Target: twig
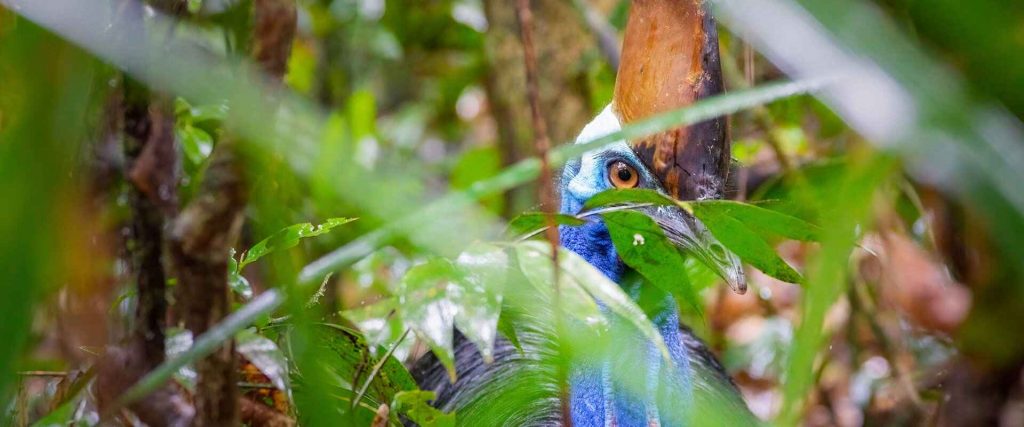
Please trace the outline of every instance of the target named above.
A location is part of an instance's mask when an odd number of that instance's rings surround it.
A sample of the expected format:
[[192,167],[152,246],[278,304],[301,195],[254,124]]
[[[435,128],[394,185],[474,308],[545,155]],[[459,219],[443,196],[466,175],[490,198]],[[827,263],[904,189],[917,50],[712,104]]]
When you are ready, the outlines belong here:
[[387,361],[404,340],[410,331],[411,330],[407,328],[399,338],[377,362],[373,367],[368,377],[359,390],[351,402],[351,406],[353,409],[358,405],[370,386],[373,380],[378,374],[380,370]]
[[[555,214],[555,200],[551,168],[549,156],[550,142],[547,131],[547,125],[541,112],[536,53],[533,41],[533,18],[529,0],[517,0],[516,9],[524,52],[524,61],[527,84],[527,93],[531,111],[531,121],[533,128],[535,147],[540,163],[539,193],[542,209],[547,215],[548,228],[544,231],[551,247],[551,256],[554,285],[554,312],[556,328],[561,336],[562,323],[559,278],[560,274],[559,255],[559,236]],[[564,425],[571,427],[572,423],[568,393],[568,374],[564,364],[559,363],[558,375],[561,416]]]

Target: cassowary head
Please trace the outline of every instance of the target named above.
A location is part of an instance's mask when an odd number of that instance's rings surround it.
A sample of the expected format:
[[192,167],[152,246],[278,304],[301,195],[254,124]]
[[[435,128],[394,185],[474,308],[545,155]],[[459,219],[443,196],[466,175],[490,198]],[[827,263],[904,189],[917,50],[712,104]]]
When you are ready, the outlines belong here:
[[[691,104],[697,100],[723,92],[716,30],[712,18],[703,8],[700,0],[634,0],[625,32],[621,61],[616,81],[614,100],[579,135],[576,143],[584,143],[621,129],[623,125]],[[561,183],[563,213],[578,214],[589,197],[611,188],[641,188],[652,189],[679,200],[698,200],[722,198],[728,172],[730,151],[724,116],[690,126],[670,130],[630,143],[622,141],[588,152],[565,166]],[[697,219],[678,207],[651,207],[644,209],[663,229],[667,237],[686,253],[702,261],[722,277],[737,292],[745,292],[746,285],[739,259],[723,247]],[[601,222],[592,222],[580,227],[562,227],[562,244],[581,255],[613,279],[618,279],[624,268],[616,253],[607,230]]]

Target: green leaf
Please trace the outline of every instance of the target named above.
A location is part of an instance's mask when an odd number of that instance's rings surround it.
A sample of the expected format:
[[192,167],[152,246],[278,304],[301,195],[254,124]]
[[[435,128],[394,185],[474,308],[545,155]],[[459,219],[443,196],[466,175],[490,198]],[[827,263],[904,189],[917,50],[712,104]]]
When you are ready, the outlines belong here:
[[[522,274],[540,295],[543,301],[553,301],[554,293],[554,274],[550,254],[550,247],[547,242],[529,241],[516,245],[516,258]],[[572,277],[566,275],[564,270],[560,278],[559,287],[563,312],[573,316],[584,325],[597,326],[603,328],[607,326],[607,321],[594,300]],[[561,264],[565,263],[563,258]]]
[[584,206],[585,209],[592,209],[600,207],[615,205],[640,204],[650,204],[670,206],[677,204],[673,199],[654,190],[648,189],[610,189],[601,192],[588,199]]
[[[619,286],[577,254],[567,250],[559,250],[559,262],[561,274],[559,284],[562,295],[561,301],[564,312],[582,319],[585,324],[607,324],[597,307],[595,299],[600,301],[611,311],[632,325],[648,340],[654,344],[665,358],[669,358],[669,353],[660,333],[655,328],[641,308],[625,294]],[[530,241],[517,244],[516,248],[521,269],[530,282],[543,292],[551,293],[553,274],[551,267],[550,246],[545,242]]]
[[745,262],[757,268],[769,276],[791,283],[802,283],[802,276],[778,256],[773,247],[761,238],[757,230],[751,228],[744,222],[726,214],[722,209],[705,209],[697,208],[697,204],[693,204],[694,213],[723,245],[738,256]]
[[746,203],[723,200],[705,200],[707,201],[689,202],[694,214],[699,218],[716,214],[732,217],[749,227],[767,240],[779,237],[802,241],[819,241],[822,230],[817,226],[798,218],[777,211]]
[[[326,350],[317,354],[324,359],[319,361],[334,375],[346,383],[340,385],[354,396],[356,390],[366,382],[373,366],[381,360],[374,356],[366,342],[357,332],[339,325],[320,324],[313,330],[317,345]],[[398,360],[389,356],[372,379],[364,397],[372,402],[374,407],[382,403],[391,402],[395,394],[402,391],[417,390],[415,380]]]
[[238,332],[235,337],[237,351],[248,360],[280,390],[290,394],[291,390],[288,371],[288,363],[284,355],[275,342],[250,330],[246,329]]
[[398,298],[387,298],[365,306],[343,311],[342,316],[353,322],[363,334],[373,354],[377,352],[377,348],[398,339],[404,331],[404,326],[398,310]]
[[457,282],[462,279],[456,267],[448,260],[441,258],[436,258],[411,268],[402,279],[398,287],[399,309],[404,320],[417,336],[428,344],[439,360],[447,369],[450,377],[454,382],[455,376],[453,342],[453,328],[458,308],[448,297],[450,287],[457,289]]
[[[507,228],[514,234],[524,234],[538,231],[544,228],[548,223],[548,214],[537,212],[529,212],[517,216],[510,221]],[[579,226],[584,224],[585,220],[576,217],[571,215],[559,214],[553,215],[556,224],[560,225]]]
[[228,282],[231,289],[235,294],[240,296],[244,300],[250,300],[253,295],[253,291],[251,285],[245,277],[240,274],[239,265],[235,258],[234,249],[232,249],[230,254],[228,268]]
[[190,124],[186,124],[176,128],[177,137],[181,144],[184,155],[192,165],[198,165],[204,162],[212,151],[213,145],[213,138],[205,131]]
[[694,311],[703,316],[702,308],[695,290],[689,280],[684,258],[677,249],[666,237],[655,221],[643,213],[634,211],[612,211],[602,215],[618,253],[624,262],[638,272],[652,284],[671,294],[682,298]]
[[457,286],[449,286],[448,295],[456,307],[455,324],[462,333],[478,347],[485,361],[489,363],[493,360],[493,351],[502,304],[502,294],[508,272],[509,262],[506,252],[502,249],[491,245],[477,244],[467,249],[457,258],[456,263],[462,274]]
[[413,391],[404,391],[396,393],[391,406],[392,410],[398,413],[405,414],[410,420],[423,427],[454,427],[456,418],[455,413],[443,413],[429,404],[437,396],[431,391],[415,390]]
[[351,222],[355,218],[332,218],[317,226],[314,226],[310,223],[295,224],[279,231],[273,235],[255,244],[247,251],[242,256],[239,262],[239,271],[251,263],[268,254],[279,250],[292,248],[298,244],[301,239],[305,238],[318,236],[326,233],[338,226]]

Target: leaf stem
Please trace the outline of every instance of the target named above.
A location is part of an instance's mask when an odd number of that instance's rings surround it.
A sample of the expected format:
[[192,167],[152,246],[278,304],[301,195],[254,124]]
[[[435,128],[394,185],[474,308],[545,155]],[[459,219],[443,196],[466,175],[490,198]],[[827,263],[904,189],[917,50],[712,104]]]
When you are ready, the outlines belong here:
[[360,402],[364,396],[372,382],[387,361],[404,340],[411,330],[407,327],[403,333],[389,349],[377,362],[373,367],[368,377],[361,387],[352,401],[351,406],[354,409]]

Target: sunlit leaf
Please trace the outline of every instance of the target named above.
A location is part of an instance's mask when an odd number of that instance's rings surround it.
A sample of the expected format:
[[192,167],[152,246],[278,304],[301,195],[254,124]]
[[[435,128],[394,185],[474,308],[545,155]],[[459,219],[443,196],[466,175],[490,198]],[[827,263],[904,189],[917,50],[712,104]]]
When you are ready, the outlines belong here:
[[456,266],[461,270],[462,278],[458,286],[449,286],[448,296],[456,305],[455,324],[468,339],[476,344],[485,360],[489,362],[493,359],[493,348],[496,337],[498,320],[501,312],[502,294],[509,268],[508,257],[503,249],[490,245],[478,244],[461,253],[456,261]]
[[184,155],[192,165],[199,165],[209,156],[212,151],[213,145],[213,139],[207,132],[202,129],[194,127],[189,124],[175,128],[177,137],[181,145]]
[[372,353],[376,354],[378,347],[392,342],[400,336],[404,329],[398,309],[398,298],[387,298],[368,305],[343,311],[341,315],[355,323],[362,333],[368,344]]
[[665,236],[659,225],[644,213],[633,211],[613,211],[602,215],[619,255],[625,263],[645,277],[649,282],[671,294],[680,296],[690,308],[698,313],[702,313],[702,307],[694,289],[689,280],[684,258],[675,247]]
[[410,269],[400,282],[398,291],[399,308],[406,323],[431,349],[447,369],[451,378],[455,378],[453,343],[453,329],[458,307],[448,298],[449,288],[461,279],[460,274],[455,266],[448,260],[441,258],[435,258],[423,264],[418,265]]
[[[644,337],[655,345],[664,357],[668,359],[668,351],[660,334],[640,307],[625,294],[619,286],[577,254],[567,250],[559,250],[559,261],[562,273],[559,284],[561,295],[562,310],[566,313],[582,320],[590,325],[607,323],[597,308],[595,300],[599,300],[607,309],[635,327]],[[547,243],[531,241],[517,244],[516,248],[521,269],[530,282],[542,292],[553,293],[553,273],[551,268],[550,247]]]
[[284,249],[288,249],[297,245],[301,239],[318,236],[326,233],[338,226],[345,224],[354,220],[353,218],[332,218],[317,226],[307,223],[292,225],[257,243],[244,253],[239,261],[239,270],[243,269],[247,265],[272,252]]
[[289,394],[291,389],[288,373],[288,365],[284,355],[275,342],[250,330],[246,329],[236,334],[235,338],[237,351],[256,367],[264,375],[268,378],[275,387]]
[[248,300],[252,298],[253,292],[251,285],[245,277],[241,275],[238,262],[234,256],[234,251],[232,248],[228,263],[228,283],[233,293],[239,296],[244,300]]
[[[527,280],[541,296],[543,301],[553,301],[554,291],[554,274],[550,255],[551,251],[547,242],[524,242],[516,246],[516,257],[519,269]],[[585,325],[601,327],[607,326],[607,322],[593,298],[571,277],[563,273],[559,283],[560,300],[562,311],[575,318]]]
[[410,420],[423,427],[455,427],[456,414],[452,413],[444,413],[434,408],[430,403],[436,396],[434,392],[428,391],[417,390],[413,391],[403,391],[396,394],[391,405],[391,409],[408,417]]

